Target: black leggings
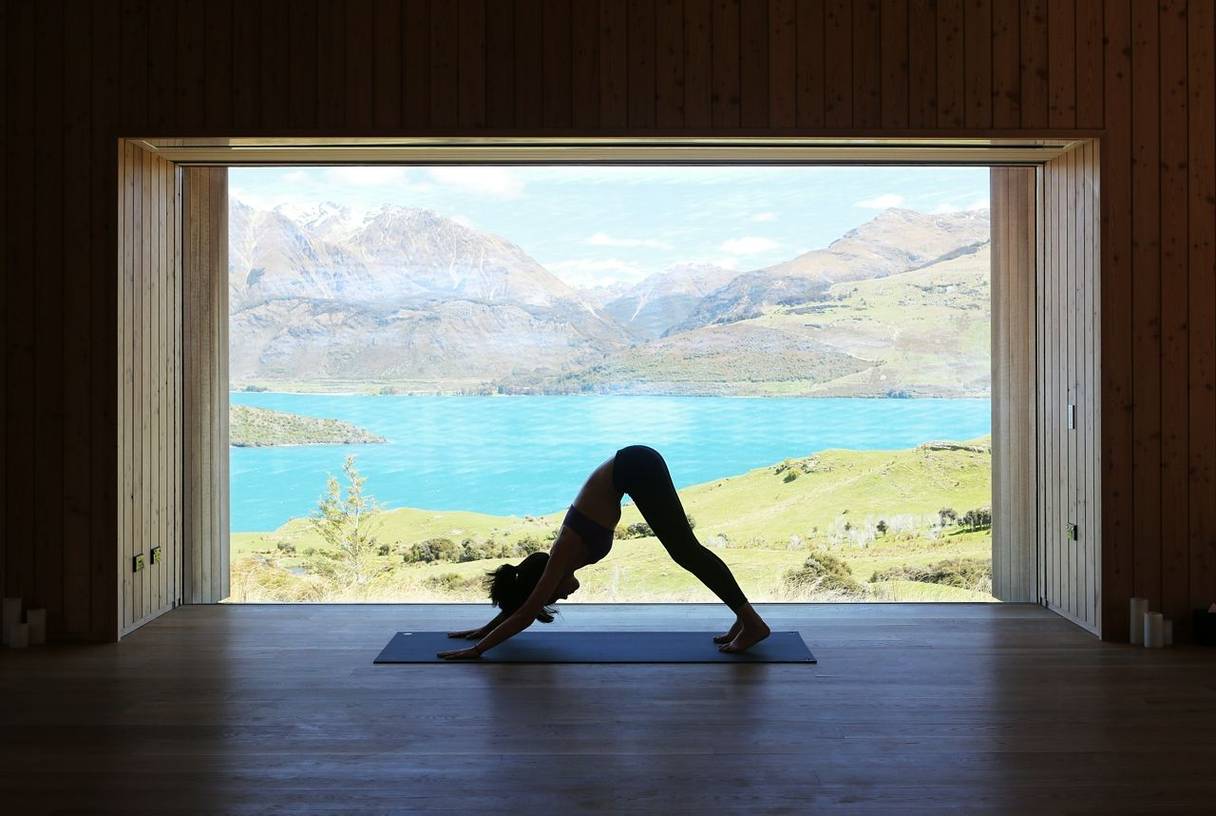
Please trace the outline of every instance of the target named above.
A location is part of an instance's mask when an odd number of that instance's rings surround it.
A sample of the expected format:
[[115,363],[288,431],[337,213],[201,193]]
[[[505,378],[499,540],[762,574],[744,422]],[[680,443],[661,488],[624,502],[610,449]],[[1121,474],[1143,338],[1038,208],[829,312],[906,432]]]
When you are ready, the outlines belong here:
[[644,518],[675,562],[696,576],[732,610],[737,612],[748,601],[727,565],[697,540],[688,522],[665,462],[658,452],[647,446],[633,445],[618,450],[614,458],[613,475],[614,486],[619,493],[628,493]]

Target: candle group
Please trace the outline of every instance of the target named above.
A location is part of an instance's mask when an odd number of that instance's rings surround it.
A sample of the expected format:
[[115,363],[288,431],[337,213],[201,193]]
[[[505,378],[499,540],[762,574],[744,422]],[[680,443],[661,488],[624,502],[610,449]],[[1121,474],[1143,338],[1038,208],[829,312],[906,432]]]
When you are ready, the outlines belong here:
[[1129,607],[1130,615],[1129,629],[1130,641],[1133,645],[1141,645],[1147,648],[1161,648],[1173,643],[1173,625],[1171,620],[1165,618],[1161,612],[1150,612],[1148,608],[1148,600],[1143,598],[1131,598]]

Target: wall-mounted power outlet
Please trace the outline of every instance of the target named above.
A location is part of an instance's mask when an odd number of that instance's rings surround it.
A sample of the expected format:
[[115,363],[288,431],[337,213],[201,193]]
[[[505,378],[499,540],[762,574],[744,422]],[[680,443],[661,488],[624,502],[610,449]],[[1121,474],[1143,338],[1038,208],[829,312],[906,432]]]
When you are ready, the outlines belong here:
[[135,572],[141,571],[144,567],[144,555],[141,553],[134,556],[132,560],[132,571]]
[[158,546],[153,548],[150,553],[151,559],[151,564],[159,564],[162,559],[161,551],[161,547]]
[[1072,541],[1078,541],[1078,525],[1074,523],[1070,523],[1067,525],[1066,532],[1067,538]]

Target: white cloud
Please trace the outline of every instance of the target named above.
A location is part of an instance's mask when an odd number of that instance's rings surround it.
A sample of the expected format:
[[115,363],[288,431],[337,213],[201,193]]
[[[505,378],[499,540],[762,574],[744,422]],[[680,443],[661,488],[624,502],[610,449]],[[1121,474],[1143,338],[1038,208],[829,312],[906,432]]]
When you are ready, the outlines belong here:
[[751,216],[750,220],[754,222],[769,222],[777,219],[777,214],[773,212],[760,212]]
[[669,249],[671,245],[663,241],[652,239],[622,238],[614,238],[603,232],[597,232],[587,239],[587,244],[598,246],[631,247],[643,247],[659,249]]
[[409,179],[407,168],[390,166],[350,166],[328,168],[325,172],[325,177],[330,183],[364,187],[397,186],[408,183]]
[[887,193],[856,202],[854,206],[862,208],[873,209],[884,209],[892,207],[897,207],[904,202],[903,196],[891,193]]
[[779,246],[778,242],[760,236],[746,236],[741,238],[729,239],[721,243],[719,248],[723,251],[735,255],[747,255],[759,253],[774,249]]
[[469,192],[502,199],[516,199],[523,193],[524,181],[509,168],[488,166],[459,166],[457,167],[432,167],[429,172],[430,178],[439,184],[465,192]]

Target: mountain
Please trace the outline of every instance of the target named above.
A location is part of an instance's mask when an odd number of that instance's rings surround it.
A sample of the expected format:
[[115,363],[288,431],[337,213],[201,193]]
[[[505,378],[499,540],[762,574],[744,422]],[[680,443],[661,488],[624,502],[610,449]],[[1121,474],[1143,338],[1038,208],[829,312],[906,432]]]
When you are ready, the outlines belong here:
[[323,380],[368,381],[392,379],[452,380],[470,388],[515,373],[548,373],[592,359],[627,343],[626,332],[509,240],[470,228],[429,211],[387,205],[356,222],[337,205],[325,205],[310,213],[280,208],[263,212],[234,201],[230,219],[231,376],[235,383],[251,380],[301,382]]
[[777,305],[809,302],[821,297],[834,284],[856,280],[880,278],[922,267],[976,250],[991,239],[988,210],[933,215],[892,207],[833,242],[827,248],[811,251],[779,264],[737,276],[726,285],[707,295],[684,321],[668,330],[668,334],[690,330],[703,325],[727,323],[759,316],[767,309]]
[[705,296],[727,283],[739,274],[737,271],[706,263],[682,263],[651,275],[603,305],[603,311],[614,318],[639,338],[652,339],[660,337],[669,329],[684,322],[695,310]]

